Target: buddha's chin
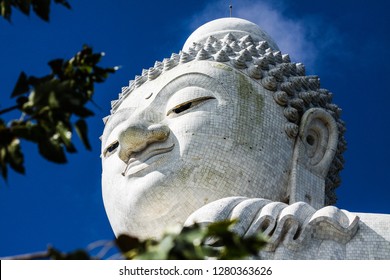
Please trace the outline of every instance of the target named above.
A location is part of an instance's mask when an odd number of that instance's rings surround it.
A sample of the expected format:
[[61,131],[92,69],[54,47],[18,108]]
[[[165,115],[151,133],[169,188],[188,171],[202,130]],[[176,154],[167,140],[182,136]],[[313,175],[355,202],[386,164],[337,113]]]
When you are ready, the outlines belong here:
[[182,225],[187,218],[195,209],[190,209],[183,211],[183,202],[178,200],[175,194],[178,190],[169,188],[169,186],[165,186],[149,184],[139,184],[136,186],[128,186],[128,193],[117,193],[110,197],[106,204],[106,210],[112,227],[116,236],[123,234],[134,236],[142,239],[149,238],[159,238],[169,227],[173,226]]
[[130,213],[121,213],[120,216],[124,217],[119,221],[110,221],[115,234],[117,236],[125,234],[137,237],[141,239],[154,238],[159,238],[172,227],[181,227],[188,216],[188,213],[180,213],[180,215],[175,215],[173,209],[167,208],[163,209],[160,206],[156,208],[152,207],[145,209],[144,207],[140,206],[138,210],[134,211],[130,210]]

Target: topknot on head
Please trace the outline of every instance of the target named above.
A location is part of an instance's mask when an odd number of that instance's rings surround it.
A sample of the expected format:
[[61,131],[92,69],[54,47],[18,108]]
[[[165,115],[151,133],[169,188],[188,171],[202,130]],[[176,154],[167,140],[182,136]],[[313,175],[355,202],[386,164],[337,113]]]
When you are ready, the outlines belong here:
[[249,21],[242,19],[229,17],[231,18],[222,18],[208,22],[197,29],[189,36],[183,47],[184,51],[190,48],[193,42],[204,44],[208,41],[210,37],[221,40],[223,44],[231,44],[235,43],[242,46],[246,45],[247,46],[251,44],[253,45],[257,42],[266,41],[268,46],[275,50],[279,50],[277,45],[270,36],[257,25]]

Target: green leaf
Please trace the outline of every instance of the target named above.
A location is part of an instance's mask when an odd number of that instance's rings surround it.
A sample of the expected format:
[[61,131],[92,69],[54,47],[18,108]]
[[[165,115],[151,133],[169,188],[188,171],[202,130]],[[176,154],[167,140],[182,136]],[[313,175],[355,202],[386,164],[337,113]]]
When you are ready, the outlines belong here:
[[27,76],[24,72],[21,72],[18,79],[13,91],[11,95],[11,98],[21,95],[29,91],[29,84]]
[[137,238],[132,236],[124,235],[126,234],[121,234],[116,238],[115,243],[122,253],[126,253],[134,249],[138,249],[142,245],[141,241]]
[[8,161],[12,169],[19,173],[23,174],[25,173],[24,162],[24,157],[22,152],[21,151],[20,142],[18,139],[14,139],[10,144],[8,147]]
[[2,0],[0,3],[0,8],[1,16],[3,16],[6,20],[10,21],[12,11],[11,8],[11,1],[9,0]]
[[30,13],[30,9],[31,1],[29,0],[19,0],[17,4],[16,4],[20,11],[26,15],[29,15]]
[[69,9],[71,9],[71,6],[68,1],[64,0],[54,0],[54,2],[58,4],[62,4],[64,6]]
[[46,21],[49,21],[50,5],[51,1],[49,0],[32,0],[32,4],[34,12],[42,19]]
[[64,60],[62,59],[57,59],[53,60],[48,63],[51,68],[53,72],[53,73],[57,75],[63,72],[63,70],[62,69]]
[[26,140],[31,140],[31,129],[25,124],[16,124],[12,125],[12,131],[16,137],[21,138],[28,139]]
[[87,125],[85,121],[86,120],[80,119],[75,123],[75,128],[78,135],[82,141],[85,147],[89,150],[91,150],[91,146],[88,139],[87,132]]
[[[35,107],[40,108],[46,107],[47,105],[58,106],[58,104],[53,105],[57,101],[55,97],[55,93],[58,88],[59,84],[59,80],[53,78],[49,80],[44,79],[40,79],[40,81],[36,83],[34,90],[30,93],[29,99]],[[54,94],[54,98],[53,100],[53,96]]]
[[32,121],[22,122],[17,121],[11,123],[11,127],[12,132],[15,136],[16,137],[25,139],[32,142],[38,142],[47,137],[44,130],[41,126],[31,122]]
[[60,143],[52,139],[43,139],[38,143],[39,153],[45,158],[50,161],[57,163],[66,163],[67,161],[65,153],[63,148]]
[[169,259],[169,255],[170,251],[175,245],[175,241],[174,239],[176,236],[167,235],[162,238],[157,244],[152,244],[151,246],[147,246],[147,251],[141,254],[137,254],[139,255],[133,258],[135,259],[140,260],[160,260]]
[[21,109],[23,108],[24,104],[28,102],[28,98],[25,96],[21,96],[17,98],[16,101],[18,108]]
[[48,249],[48,256],[50,259],[59,260],[90,260],[92,259],[90,255],[84,250],[76,250],[72,252],[66,253],[64,253],[54,248],[50,247]]
[[[11,18],[12,8],[15,8],[21,11],[23,14],[28,15],[30,14],[31,6],[32,6],[35,13],[41,18],[46,21],[50,20],[49,19],[50,9],[51,0],[0,0],[0,10],[1,14],[6,20],[10,21]],[[69,2],[65,0],[54,0],[55,4],[60,4],[66,8],[71,9]]]
[[54,76],[52,75],[46,75],[46,76],[39,78],[38,78],[34,76],[32,76],[28,77],[28,82],[33,86],[35,86],[48,81],[52,80]]
[[67,147],[66,145],[66,151],[69,153],[76,153],[77,151],[77,150],[73,144],[74,143],[70,143]]
[[61,105],[59,99],[58,101],[57,95],[58,95],[56,91],[50,91],[48,97],[48,101],[47,99],[50,108],[60,108]]
[[72,134],[70,130],[63,122],[59,121],[56,126],[56,129],[62,141],[65,145],[67,147],[71,145],[71,140]]
[[73,113],[78,116],[84,118],[89,117],[94,115],[93,111],[90,110],[84,107],[77,107],[73,108]]
[[1,147],[0,150],[0,160],[1,174],[5,181],[6,179],[7,181],[8,172],[6,163],[7,151],[5,147]]

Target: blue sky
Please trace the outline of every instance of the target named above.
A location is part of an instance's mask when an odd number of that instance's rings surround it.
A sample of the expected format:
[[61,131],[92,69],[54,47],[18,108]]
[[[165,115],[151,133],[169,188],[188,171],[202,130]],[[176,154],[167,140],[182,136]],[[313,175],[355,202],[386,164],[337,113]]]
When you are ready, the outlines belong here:
[[[104,83],[96,87],[95,101],[102,109],[91,107],[97,114],[88,121],[92,152],[85,151],[81,143],[76,141],[79,153],[69,156],[69,164],[59,165],[45,161],[38,155],[36,146],[23,142],[26,161],[27,174],[23,176],[11,172],[7,185],[0,178],[0,256],[13,255],[44,250],[49,243],[64,251],[82,248],[97,240],[112,239],[113,235],[104,210],[101,195],[101,168],[99,155],[100,145],[99,137],[103,129],[101,118],[109,113],[110,102],[133,77],[154,64],[154,60],[161,60],[180,50],[186,39],[199,25],[216,18],[229,16],[228,1],[186,0],[145,1],[107,0],[83,1],[68,0],[74,8],[70,11],[53,4],[50,23],[45,23],[34,15],[26,17],[17,12],[13,14],[12,25],[0,18],[0,110],[12,104],[9,98],[20,71],[40,77],[49,72],[48,61],[55,58],[70,57],[86,43],[93,46],[96,51],[104,51],[106,55],[101,63],[107,66],[123,66]],[[347,125],[348,150],[345,154],[346,164],[342,176],[342,184],[338,191],[338,207],[356,212],[390,213],[390,154],[389,109],[390,93],[387,84],[390,73],[390,59],[388,54],[390,47],[390,20],[387,14],[390,7],[388,1],[339,0],[317,1],[306,0],[284,1],[242,1],[233,1],[233,16],[245,18],[258,24],[274,38],[283,53],[289,53],[293,61],[305,63],[308,74],[320,75],[322,86],[334,93],[334,102],[343,109],[343,118]]]

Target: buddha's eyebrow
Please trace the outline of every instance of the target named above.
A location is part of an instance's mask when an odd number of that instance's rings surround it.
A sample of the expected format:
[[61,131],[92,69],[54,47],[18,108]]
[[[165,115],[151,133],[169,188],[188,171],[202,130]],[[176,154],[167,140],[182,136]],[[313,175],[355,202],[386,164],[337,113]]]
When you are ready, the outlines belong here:
[[177,92],[185,88],[193,86],[203,87],[202,82],[209,81],[210,77],[207,75],[200,73],[185,73],[173,79],[164,85],[164,87],[159,90],[156,94],[156,98],[152,102],[152,104],[160,103],[164,98],[167,102],[168,98],[173,95]]
[[121,123],[129,118],[133,112],[134,112],[135,108],[125,108],[120,110],[119,110],[109,117],[102,136],[102,143],[105,143],[107,137],[111,134],[112,130],[116,127]]

